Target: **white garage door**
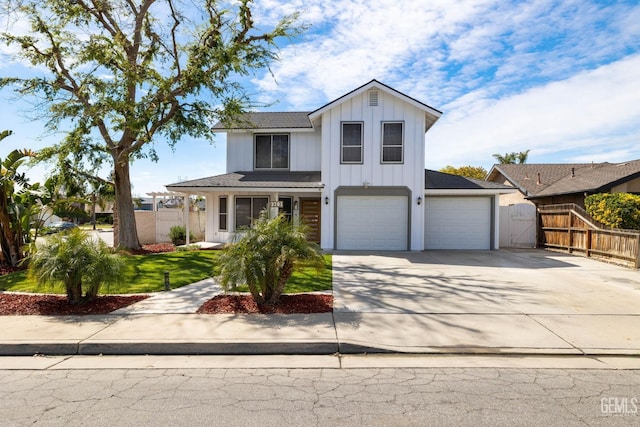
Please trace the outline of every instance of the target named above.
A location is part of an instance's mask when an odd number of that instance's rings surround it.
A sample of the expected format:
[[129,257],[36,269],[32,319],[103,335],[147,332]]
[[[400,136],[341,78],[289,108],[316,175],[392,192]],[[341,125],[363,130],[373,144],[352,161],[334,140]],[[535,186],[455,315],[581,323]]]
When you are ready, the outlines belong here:
[[406,196],[339,196],[337,204],[337,249],[348,250],[407,250],[408,220],[408,205]]
[[425,226],[425,249],[490,249],[491,241],[491,198],[487,197],[426,197]]

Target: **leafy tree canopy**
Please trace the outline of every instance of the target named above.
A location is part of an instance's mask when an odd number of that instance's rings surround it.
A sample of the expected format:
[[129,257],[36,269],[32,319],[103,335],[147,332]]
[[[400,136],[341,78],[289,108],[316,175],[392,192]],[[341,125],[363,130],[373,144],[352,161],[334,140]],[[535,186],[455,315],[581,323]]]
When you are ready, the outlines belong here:
[[483,180],[486,178],[488,172],[483,167],[477,166],[464,166],[456,168],[448,164],[446,167],[440,169],[439,171],[445,173]]
[[[160,135],[172,145],[185,136],[213,138],[212,125],[215,120],[230,121],[251,102],[241,89],[238,79],[277,60],[277,38],[295,36],[302,28],[293,26],[297,15],[285,17],[266,31],[259,29],[252,14],[251,0],[233,2],[208,0],[0,0],[1,10],[18,24],[0,34],[0,39],[16,51],[15,58],[32,64],[32,72],[0,78],[0,88],[11,86],[19,95],[36,96],[40,108],[36,113],[48,118],[47,126],[52,131],[68,131],[61,143],[42,152],[43,158],[57,158],[72,161],[77,168],[88,163],[88,170],[97,170],[105,161],[113,165],[116,202],[120,225],[116,239],[123,247],[138,248],[130,186],[129,163],[139,157],[157,158],[153,144]],[[30,28],[27,32],[19,30],[25,25]]]

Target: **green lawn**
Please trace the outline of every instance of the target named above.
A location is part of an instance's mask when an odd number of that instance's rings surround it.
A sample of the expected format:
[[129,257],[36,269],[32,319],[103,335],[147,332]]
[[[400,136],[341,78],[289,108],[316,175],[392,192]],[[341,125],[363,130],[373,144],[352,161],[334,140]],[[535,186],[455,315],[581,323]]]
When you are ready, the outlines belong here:
[[[133,293],[144,293],[164,290],[164,272],[169,271],[171,287],[176,288],[210,277],[213,265],[218,254],[216,251],[192,251],[145,255],[126,256],[127,270],[127,276],[123,284],[102,289],[102,293],[120,294]],[[286,289],[286,293],[306,292],[332,289],[331,255],[324,255],[326,268],[318,273],[312,268],[304,268],[294,273]],[[47,286],[41,286],[27,277],[26,272],[22,271],[0,276],[0,291],[58,293],[64,294],[62,286],[54,288]]]

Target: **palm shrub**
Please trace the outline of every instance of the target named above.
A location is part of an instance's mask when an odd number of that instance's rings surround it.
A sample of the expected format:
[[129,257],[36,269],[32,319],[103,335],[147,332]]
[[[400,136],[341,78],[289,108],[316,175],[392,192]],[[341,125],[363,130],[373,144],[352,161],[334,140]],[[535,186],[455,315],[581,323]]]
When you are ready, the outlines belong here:
[[219,279],[223,289],[228,290],[243,284],[247,285],[253,298],[257,304],[274,304],[278,303],[288,280],[294,271],[297,262],[303,260],[321,270],[324,266],[324,262],[319,246],[306,240],[307,228],[303,225],[295,224],[287,220],[283,213],[273,218],[269,218],[265,209],[251,227],[235,234],[232,244],[226,247],[218,258],[214,273]]
[[95,240],[81,229],[73,229],[67,232],[55,234],[47,238],[44,242],[36,244],[36,249],[29,259],[28,274],[40,284],[49,285],[63,284],[66,289],[67,297],[69,304],[79,304],[91,301],[95,299],[101,286],[118,283],[123,280],[125,264],[118,254],[114,253],[102,240]]

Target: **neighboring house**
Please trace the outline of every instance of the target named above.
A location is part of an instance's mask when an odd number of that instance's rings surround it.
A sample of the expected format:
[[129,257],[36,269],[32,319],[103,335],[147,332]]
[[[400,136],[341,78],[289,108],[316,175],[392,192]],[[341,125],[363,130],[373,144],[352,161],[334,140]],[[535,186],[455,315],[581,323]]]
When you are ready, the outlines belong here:
[[512,222],[501,224],[501,246],[518,246],[535,245],[535,234],[528,233],[526,238],[516,236],[516,245],[505,241],[511,234],[505,227],[517,228],[517,221],[535,224],[537,206],[572,203],[584,208],[584,199],[587,195],[599,193],[614,193],[619,192],[640,193],[640,160],[620,163],[533,164],[498,164],[493,166],[487,177],[487,181],[515,187],[519,192],[500,196],[501,216],[504,222],[511,216]]
[[441,112],[377,81],[373,80],[312,112],[281,112],[247,113],[235,124],[216,124],[215,129],[227,133],[227,174],[166,185],[168,190],[182,193],[203,195],[206,199],[206,240],[212,242],[229,242],[235,230],[250,224],[267,207],[272,215],[282,212],[294,220],[304,221],[310,228],[309,239],[318,242],[323,249],[356,250],[491,249],[498,248],[498,195],[514,191],[505,186],[425,170],[425,134],[441,116]]

